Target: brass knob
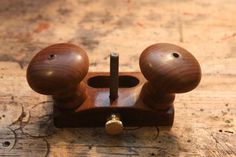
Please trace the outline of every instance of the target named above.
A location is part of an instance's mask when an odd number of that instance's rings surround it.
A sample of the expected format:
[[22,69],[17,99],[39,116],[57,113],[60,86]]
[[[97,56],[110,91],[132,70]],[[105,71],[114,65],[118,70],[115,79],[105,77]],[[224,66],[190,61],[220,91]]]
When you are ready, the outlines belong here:
[[120,134],[123,130],[123,124],[121,120],[120,121],[120,117],[114,114],[112,114],[108,119],[105,125],[106,132],[111,135],[113,135]]

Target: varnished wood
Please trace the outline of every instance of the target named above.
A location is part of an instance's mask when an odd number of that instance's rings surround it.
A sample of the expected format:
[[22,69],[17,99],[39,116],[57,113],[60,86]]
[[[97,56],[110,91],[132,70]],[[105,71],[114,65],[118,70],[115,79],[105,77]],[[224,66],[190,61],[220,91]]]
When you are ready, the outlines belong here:
[[48,47],[42,50],[34,56],[29,65],[27,71],[27,80],[31,88],[37,92],[43,94],[48,95],[52,95],[58,107],[65,108],[74,108],[79,105],[84,101],[86,97],[85,92],[85,88],[83,88],[83,84],[79,84],[86,75],[88,71],[88,67],[89,63],[87,55],[85,51],[79,47],[75,45],[66,43],[56,44]]
[[[174,117],[174,109],[175,108],[171,107],[165,110],[156,110],[151,108],[142,102],[142,97],[140,94],[142,87],[146,80],[140,72],[121,72],[119,76],[120,77],[120,81],[125,81],[129,86],[124,86],[123,82],[118,83],[123,86],[118,90],[119,96],[115,101],[110,100],[109,95],[109,83],[105,86],[99,88],[89,85],[89,80],[94,78],[103,77],[103,82],[109,79],[109,73],[101,72],[89,72],[84,81],[87,91],[87,98],[77,109],[73,110],[66,110],[60,109],[56,106],[54,106],[54,122],[55,126],[60,127],[93,127],[97,126],[104,127],[107,120],[112,114],[118,114],[125,127],[134,126],[167,126],[171,127],[173,123]],[[135,85],[132,78],[136,78],[139,82]],[[134,86],[130,86],[131,83]]]
[[145,104],[157,109],[165,109],[169,108],[172,104],[174,100],[174,93],[182,93],[187,92],[194,89],[199,83],[201,79],[201,70],[200,66],[198,62],[192,54],[183,48],[179,47],[179,46],[167,43],[161,43],[155,44],[150,46],[143,51],[140,57],[139,63],[142,72],[145,77],[148,81],[148,82],[143,88],[142,94],[144,95],[144,100]]
[[[27,70],[27,79],[32,89],[41,94],[52,95],[54,102],[54,124],[58,127],[104,126],[108,117],[114,114],[118,114],[126,126],[172,126],[174,118],[174,113],[173,102],[175,97],[175,93],[180,93],[189,91],[193,89],[199,84],[201,76],[200,66],[197,61],[187,50],[172,44],[160,43],[151,46],[144,50],[140,57],[140,66],[142,73],[138,72],[134,72],[118,73],[118,56],[115,57],[111,55],[111,70],[110,74],[101,72],[93,73],[89,73],[83,81],[83,79],[88,71],[88,58],[85,52],[80,48],[71,44],[56,44],[48,47],[39,52],[31,61]],[[124,84],[122,87],[122,78]],[[66,112],[65,109],[71,109]],[[145,76],[147,80],[144,79],[143,75]]]

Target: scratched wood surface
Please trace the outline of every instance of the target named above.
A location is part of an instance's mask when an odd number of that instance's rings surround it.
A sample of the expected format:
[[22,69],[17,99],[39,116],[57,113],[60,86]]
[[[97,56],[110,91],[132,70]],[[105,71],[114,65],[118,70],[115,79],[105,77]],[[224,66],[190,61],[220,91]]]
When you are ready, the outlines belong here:
[[[161,156],[212,157],[216,156],[229,157],[236,156],[236,16],[236,0],[219,0],[209,1],[185,0],[173,1],[141,0],[137,1],[131,0],[45,0],[36,1],[22,0],[10,0],[8,1],[0,1],[0,41],[1,45],[0,50],[0,156],[41,156],[61,157],[72,156],[145,156]],[[162,42],[169,42],[182,46],[194,54],[201,64],[203,75],[202,81],[199,87],[190,93],[178,95],[175,102],[176,113],[174,126],[170,132],[160,128],[152,128],[126,129],[122,135],[113,137],[106,135],[103,128],[84,128],[72,129],[68,128],[60,129],[53,127],[52,120],[52,102],[48,97],[35,93],[29,88],[25,79],[25,72],[27,65],[34,54],[44,47],[59,42],[68,42],[80,45],[87,51],[90,59],[90,71],[108,71],[109,65],[108,54],[112,51],[120,52],[120,71],[139,71],[138,59],[142,50],[153,43]]]

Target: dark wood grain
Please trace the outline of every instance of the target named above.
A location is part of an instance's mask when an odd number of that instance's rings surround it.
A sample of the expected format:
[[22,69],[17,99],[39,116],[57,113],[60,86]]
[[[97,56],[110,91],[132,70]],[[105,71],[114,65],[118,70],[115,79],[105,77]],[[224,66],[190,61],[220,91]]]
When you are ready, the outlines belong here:
[[[90,83],[90,80],[98,79],[98,84],[101,80],[101,82],[106,82],[109,78],[109,73],[103,72],[89,72],[84,81],[87,91],[87,98],[77,109],[73,110],[65,110],[61,109],[54,105],[54,123],[56,127],[104,127],[107,120],[111,114],[118,114],[125,127],[130,126],[167,126],[171,127],[173,123],[174,117],[174,108],[170,107],[165,110],[157,110],[153,109],[146,105],[143,101],[142,95],[140,95],[141,90],[143,85],[146,81],[141,72],[121,72],[119,75],[120,80],[118,92],[120,96],[114,101],[109,99],[109,81],[106,86],[104,83],[103,86],[97,86]],[[126,82],[129,86],[126,85],[122,82]],[[138,80],[138,83],[135,81]]]
[[72,44],[63,43],[61,44],[56,44],[48,47],[42,50],[34,56],[29,65],[27,71],[27,80],[31,88],[37,92],[43,94],[48,95],[52,95],[58,106],[62,108],[74,108],[82,103],[86,96],[85,93],[85,88],[83,88],[83,84],[80,83],[86,75],[88,70],[89,61],[86,52],[79,47]]
[[[175,98],[175,93],[181,93],[189,91],[193,89],[199,84],[201,77],[201,72],[200,65],[191,53],[180,47],[175,45],[164,43],[153,45],[144,50],[140,57],[140,66],[142,73],[138,72],[134,72],[118,73],[118,62],[116,62],[115,73],[117,87],[111,86],[112,82],[108,73],[100,72],[95,73],[91,72],[86,76],[88,69],[88,58],[85,52],[80,48],[71,44],[58,44],[50,46],[42,50],[33,58],[28,67],[27,72],[27,79],[30,87],[37,92],[42,94],[51,95],[54,100],[54,122],[56,126],[61,127],[96,126],[103,126],[110,115],[115,114],[119,115],[125,126],[172,126],[174,118],[174,113],[173,102]],[[111,100],[109,90],[111,87],[115,91],[115,99]]]
[[190,91],[194,89],[199,83],[201,79],[201,70],[200,66],[198,62],[192,54],[183,48],[172,44],[164,43],[155,44],[150,46],[143,51],[140,57],[139,63],[142,72],[145,77],[149,82],[143,87],[144,102],[148,105],[152,106],[153,108],[160,109],[165,109],[169,108],[174,100],[174,93],[182,93]]

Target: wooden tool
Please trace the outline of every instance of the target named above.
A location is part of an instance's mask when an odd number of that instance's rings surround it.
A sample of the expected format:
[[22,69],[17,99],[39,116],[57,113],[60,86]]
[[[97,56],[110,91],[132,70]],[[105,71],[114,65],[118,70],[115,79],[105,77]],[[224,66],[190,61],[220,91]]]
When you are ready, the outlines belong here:
[[89,63],[87,55],[81,48],[72,44],[65,44],[55,44],[44,49],[34,56],[27,69],[27,80],[31,88],[40,94],[51,95],[54,101],[54,123],[56,127],[100,127],[104,126],[108,134],[117,134],[121,133],[124,127],[143,126],[172,126],[174,118],[174,109],[173,102],[175,98],[175,93],[180,93],[187,92],[195,88],[199,84],[201,77],[201,71],[200,66],[196,59],[186,50],[178,46],[172,44],[162,43],[153,45],[144,50],[141,55],[139,64],[142,72],[119,72],[119,55],[116,53],[111,53],[110,58],[110,73],[104,72],[88,72]]

